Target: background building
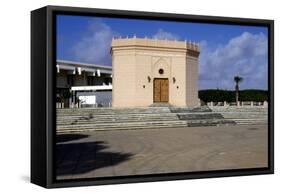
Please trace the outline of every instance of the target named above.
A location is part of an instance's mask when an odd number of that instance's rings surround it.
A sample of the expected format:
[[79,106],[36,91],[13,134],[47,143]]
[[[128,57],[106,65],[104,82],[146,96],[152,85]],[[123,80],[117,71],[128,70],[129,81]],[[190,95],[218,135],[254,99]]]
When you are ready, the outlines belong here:
[[92,64],[80,63],[71,61],[57,60],[56,69],[57,69],[56,84],[57,92],[56,90],[57,104],[57,108],[79,106],[85,107],[102,106],[111,106],[112,80],[112,68],[109,66],[105,66]]

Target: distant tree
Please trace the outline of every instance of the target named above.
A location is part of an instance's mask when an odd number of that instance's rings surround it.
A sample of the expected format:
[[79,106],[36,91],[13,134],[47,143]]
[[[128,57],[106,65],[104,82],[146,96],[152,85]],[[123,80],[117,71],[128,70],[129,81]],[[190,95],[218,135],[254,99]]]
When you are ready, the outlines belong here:
[[236,103],[238,106],[239,98],[239,85],[243,80],[243,78],[239,76],[235,76],[234,78],[235,84],[235,92],[236,96],[235,94],[236,98]]
[[[213,101],[214,102],[225,102],[223,101],[230,102],[236,102],[235,95],[236,94],[235,90],[220,90],[212,89],[209,89],[205,90],[200,90],[199,93],[199,99],[206,103],[209,102]],[[242,101],[250,101],[259,102],[268,101],[268,91],[266,90],[249,89],[243,90],[240,89],[239,92],[239,100]]]

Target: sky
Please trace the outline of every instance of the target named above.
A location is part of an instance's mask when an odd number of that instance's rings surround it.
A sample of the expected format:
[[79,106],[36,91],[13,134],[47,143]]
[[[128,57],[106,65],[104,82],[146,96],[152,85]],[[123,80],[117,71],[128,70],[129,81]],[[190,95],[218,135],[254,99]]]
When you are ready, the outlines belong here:
[[217,24],[196,23],[169,21],[131,19],[111,18],[87,16],[79,16],[57,15],[57,59],[66,60],[111,66],[111,61],[110,48],[112,37],[134,37],[132,36],[174,40],[186,40],[199,43],[201,52],[199,58],[199,89],[221,89],[234,90],[234,85],[233,77],[238,75],[244,78],[240,85],[240,89],[268,89],[268,29],[264,27]]

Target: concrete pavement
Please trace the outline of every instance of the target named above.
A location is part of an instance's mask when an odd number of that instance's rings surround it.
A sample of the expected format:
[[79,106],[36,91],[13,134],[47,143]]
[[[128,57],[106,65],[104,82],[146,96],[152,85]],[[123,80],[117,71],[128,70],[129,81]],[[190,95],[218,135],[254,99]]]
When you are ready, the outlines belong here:
[[267,166],[268,147],[267,136],[267,125],[246,125],[244,126],[237,125],[233,126],[180,128],[144,129],[138,130],[95,131],[82,133],[59,134],[57,137],[57,151],[56,155],[57,175],[57,179],[91,178],[109,176],[135,175],[176,172],[206,171],[213,170],[250,168],[263,167]]

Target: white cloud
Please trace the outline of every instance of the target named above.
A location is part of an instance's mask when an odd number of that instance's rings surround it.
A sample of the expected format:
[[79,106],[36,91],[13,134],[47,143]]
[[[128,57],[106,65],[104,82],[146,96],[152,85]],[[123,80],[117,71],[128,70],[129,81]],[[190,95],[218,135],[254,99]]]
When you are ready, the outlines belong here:
[[73,55],[74,53],[75,60],[80,61],[104,65],[111,65],[111,58],[109,53],[112,39],[112,37],[116,35],[116,34],[109,26],[97,19],[92,19],[94,20],[89,21],[87,30],[83,35],[77,42],[73,47],[72,49]]
[[162,30],[164,29],[159,29],[156,34],[152,36],[152,37],[156,39],[160,39],[163,40],[161,39],[174,40],[178,40],[179,38],[179,36],[175,34]]
[[234,87],[233,77],[236,75],[241,75],[244,79],[241,84],[241,88],[250,88],[267,89],[267,72],[267,66],[268,68],[267,60],[268,56],[267,41],[267,37],[262,33],[257,34],[253,34],[248,32],[244,32],[239,36],[235,37],[228,41],[228,43],[224,45],[221,45],[213,49],[210,49],[206,41],[201,41],[200,68],[200,76],[199,85],[200,89],[210,88],[233,89]]
[[[81,37],[74,45],[71,50],[71,51],[74,56],[75,60],[85,62],[98,64],[105,65],[111,65],[111,57],[109,53],[111,45],[112,37],[115,36],[119,36],[119,34],[113,31],[110,26],[97,19],[92,19],[88,24],[87,30]],[[156,34],[151,37],[159,39],[165,39],[172,40],[179,39],[179,36],[163,30],[159,29]]]

